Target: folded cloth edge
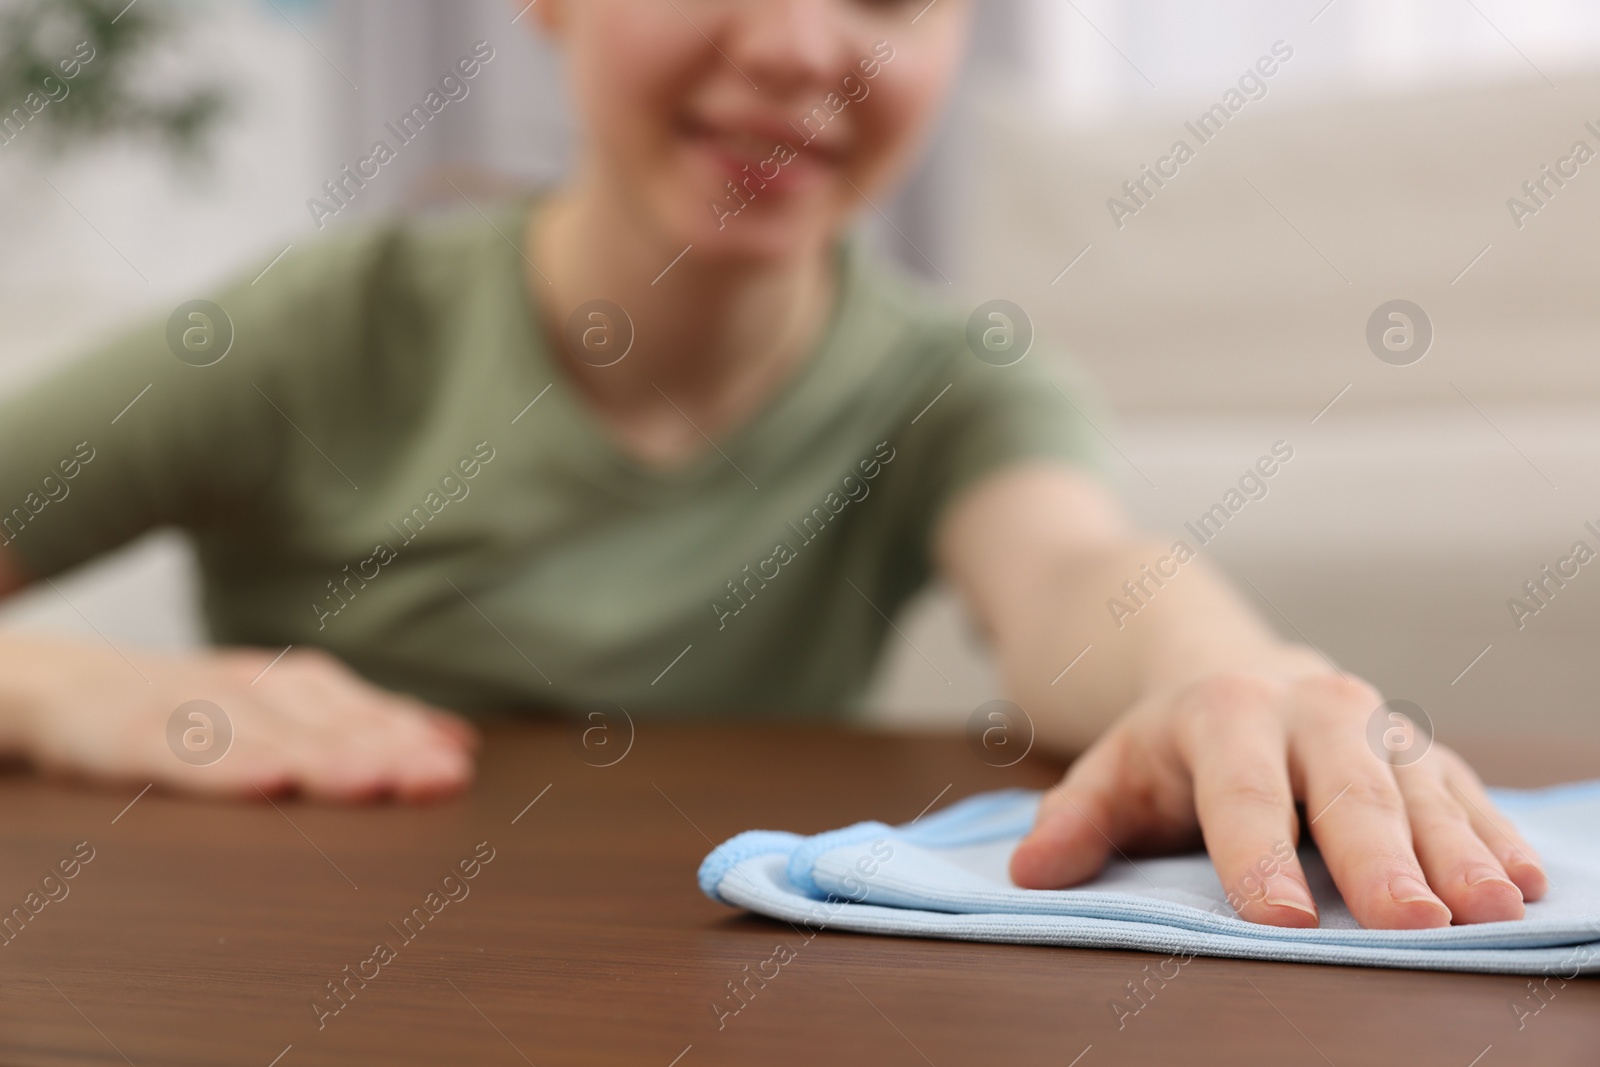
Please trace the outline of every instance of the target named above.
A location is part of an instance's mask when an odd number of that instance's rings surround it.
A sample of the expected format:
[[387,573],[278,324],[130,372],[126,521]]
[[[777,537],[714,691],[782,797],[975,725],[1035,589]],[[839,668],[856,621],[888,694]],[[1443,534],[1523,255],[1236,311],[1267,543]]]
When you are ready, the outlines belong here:
[[[878,935],[1098,949],[1161,952],[1274,961],[1483,973],[1553,975],[1563,979],[1600,972],[1600,941],[1544,948],[1496,950],[1443,949],[1432,946],[1378,948],[1373,946],[1319,942],[1266,942],[1211,933],[1195,933],[1157,924],[1082,918],[1051,922],[1042,916],[992,914],[960,915],[853,903],[843,900],[818,901],[798,894],[775,894],[759,885],[760,869],[730,880],[730,895],[718,900],[781,921],[819,931],[830,928]],[[743,863],[759,858],[754,852]]]
[[[949,848],[975,844],[1025,833],[1033,823],[1042,792],[1024,789],[1007,789],[968,796],[931,815],[918,817],[899,827],[871,820],[809,836],[783,831],[749,830],[714,848],[701,864],[698,874],[699,887],[709,898],[734,906],[741,906],[721,893],[721,881],[745,859],[767,854],[788,853],[785,874],[793,888],[813,900],[826,901],[835,895],[832,889],[818,884],[815,875],[819,859],[830,852],[880,836]],[[1499,788],[1490,793],[1501,808],[1515,810],[1585,799],[1600,794],[1600,779],[1529,790]],[[996,812],[1007,813],[1005,818],[995,820]],[[976,915],[985,913],[965,911],[959,914]],[[1568,945],[1585,942],[1564,939]],[[1198,928],[1183,922],[1190,930]]]

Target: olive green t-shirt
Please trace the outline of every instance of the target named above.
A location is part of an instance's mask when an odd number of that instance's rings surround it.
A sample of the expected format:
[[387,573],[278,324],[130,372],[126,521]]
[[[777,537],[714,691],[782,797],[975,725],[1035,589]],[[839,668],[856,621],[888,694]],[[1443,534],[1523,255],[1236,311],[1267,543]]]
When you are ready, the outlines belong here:
[[629,458],[590,412],[549,351],[552,336],[528,290],[518,248],[527,203],[490,214],[387,221],[302,249],[212,298],[226,315],[184,313],[140,327],[0,405],[0,539],[37,575],[51,576],[161,526],[185,528],[197,546],[209,632],[218,643],[327,648],[376,683],[468,712],[613,700],[629,710],[843,712],[858,703],[897,609],[930,578],[930,538],[940,512],[967,484],[1000,466],[1033,457],[1092,462],[1094,437],[1079,389],[1048,375],[1036,354],[1004,368],[978,360],[966,347],[966,315],[945,312],[848,243],[840,251],[840,298],[816,352],[752,418],[691,461],[664,471]]

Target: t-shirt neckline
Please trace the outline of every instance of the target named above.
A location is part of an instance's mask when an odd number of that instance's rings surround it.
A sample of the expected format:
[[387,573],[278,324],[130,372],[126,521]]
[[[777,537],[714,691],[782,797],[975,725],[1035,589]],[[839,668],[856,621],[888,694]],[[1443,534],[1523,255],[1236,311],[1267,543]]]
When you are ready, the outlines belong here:
[[524,357],[535,378],[549,378],[546,417],[560,419],[584,452],[616,475],[643,484],[666,486],[705,481],[724,476],[741,482],[749,480],[749,473],[735,469],[728,453],[769,454],[766,442],[793,416],[828,401],[816,394],[830,378],[823,370],[842,356],[842,341],[860,310],[860,253],[853,240],[840,239],[834,252],[836,275],[835,297],[828,322],[807,355],[732,431],[689,459],[668,465],[649,464],[628,451],[593,411],[567,371],[550,350],[545,315],[531,288],[527,261],[520,242],[542,197],[532,196],[516,203],[511,211],[516,239],[501,233],[502,261],[514,290],[518,333],[511,350]]

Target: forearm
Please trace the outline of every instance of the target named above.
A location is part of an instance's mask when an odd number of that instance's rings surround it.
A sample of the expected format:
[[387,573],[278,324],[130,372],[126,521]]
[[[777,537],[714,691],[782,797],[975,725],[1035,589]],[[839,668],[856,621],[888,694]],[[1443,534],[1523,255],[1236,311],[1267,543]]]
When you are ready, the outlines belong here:
[[[40,640],[0,630],[0,755],[18,755],[25,747],[25,730],[28,714],[37,701],[36,695],[41,657]],[[0,601],[29,585],[33,578],[12,549],[0,545]]]
[[0,629],[0,755],[26,755],[31,722],[42,702],[42,688],[48,685],[52,670],[69,671],[83,667],[66,661],[74,650],[82,650],[81,643],[31,636]]
[[1092,742],[1107,726],[1143,696],[1207,674],[1237,670],[1293,675],[1330,668],[1314,650],[1282,641],[1203,558],[1177,563],[1170,543],[1132,541],[1063,556],[1038,568],[1033,582],[1009,598],[1010,609],[987,620],[1009,692],[1032,716],[1042,745],[1077,752]]

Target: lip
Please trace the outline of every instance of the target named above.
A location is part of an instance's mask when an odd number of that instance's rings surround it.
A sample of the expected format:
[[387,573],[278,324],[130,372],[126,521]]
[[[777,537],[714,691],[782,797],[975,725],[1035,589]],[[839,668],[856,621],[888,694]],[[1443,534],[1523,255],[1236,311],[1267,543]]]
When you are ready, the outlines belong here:
[[[807,143],[804,130],[767,117],[688,118],[681,125],[680,134],[693,151],[705,159],[716,175],[717,184],[745,179],[747,166],[751,173],[760,173],[765,185],[761,191],[792,192],[837,170],[843,158],[837,144],[819,137]],[[795,158],[781,166],[776,177],[769,177],[763,170],[769,171],[779,148],[785,144],[795,152]]]

